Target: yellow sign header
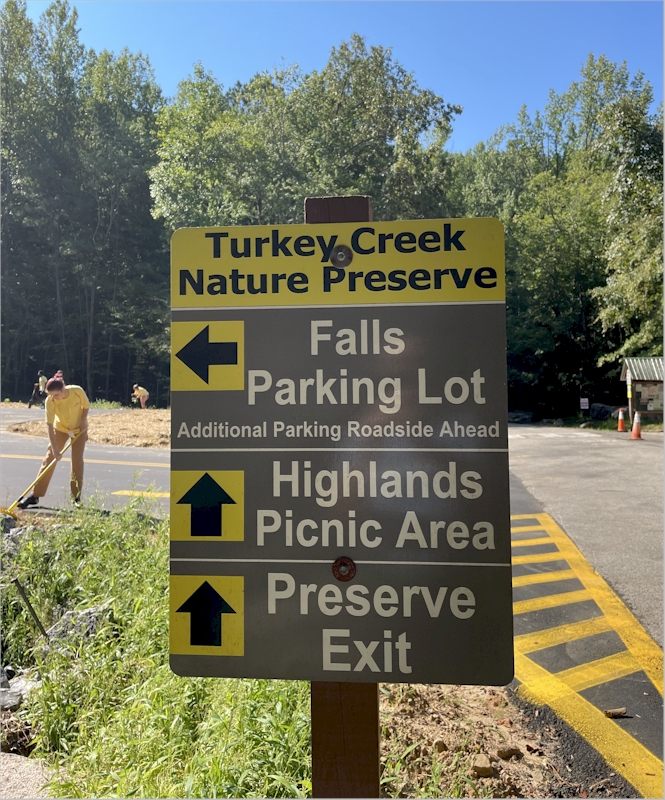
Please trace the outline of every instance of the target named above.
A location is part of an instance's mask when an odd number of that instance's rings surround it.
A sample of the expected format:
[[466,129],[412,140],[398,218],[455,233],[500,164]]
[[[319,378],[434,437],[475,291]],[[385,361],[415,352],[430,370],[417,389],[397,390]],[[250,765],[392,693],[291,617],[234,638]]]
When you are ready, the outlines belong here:
[[504,231],[499,219],[462,219],[200,228],[185,228],[175,231],[171,240],[171,295],[173,308],[196,308],[257,306],[354,305],[407,303],[505,301]]

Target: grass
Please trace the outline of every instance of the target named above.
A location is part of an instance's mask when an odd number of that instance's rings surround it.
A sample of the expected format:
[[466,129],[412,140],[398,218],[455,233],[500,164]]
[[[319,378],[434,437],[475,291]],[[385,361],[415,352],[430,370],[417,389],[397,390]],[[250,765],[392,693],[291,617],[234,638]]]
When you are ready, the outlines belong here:
[[[22,535],[19,549],[12,548],[11,537],[2,537],[3,551],[2,634],[3,663],[38,669],[42,688],[31,693],[17,715],[36,734],[34,754],[57,769],[49,790],[54,797],[237,797],[308,797],[312,796],[309,687],[307,682],[234,679],[181,678],[171,672],[168,662],[168,520],[154,520],[143,498],[136,498],[123,512],[109,514],[90,504],[55,517],[33,518],[34,523]],[[466,778],[471,755],[464,743],[451,766],[422,749],[405,731],[388,743],[382,769],[382,797],[442,797],[455,797],[483,793]],[[101,621],[93,637],[70,636],[58,646],[47,650],[12,581],[18,577],[43,625],[48,628],[70,610],[102,606]],[[396,694],[410,693],[409,686],[400,686]]]
[[100,399],[98,399],[90,402],[90,407],[94,409],[113,410],[124,408],[127,408],[117,401],[111,401]]
[[[50,790],[57,797],[295,797],[311,795],[309,685],[292,681],[230,680],[176,677],[168,667],[168,523],[152,519],[138,500],[123,513],[107,515],[91,506],[62,516],[53,525],[44,519],[26,533],[17,556],[3,555],[3,645],[5,664],[38,666],[43,686],[18,713],[31,723],[37,734],[35,754],[60,768]],[[43,652],[36,628],[10,581],[19,578],[45,627],[52,625],[66,610],[106,603],[106,612],[95,636],[85,639],[69,638],[62,648]]]
[[[618,426],[618,420],[612,418],[605,420],[593,420],[589,418],[571,417],[562,420],[565,427],[578,427],[585,422],[592,422],[592,429],[599,430],[603,430],[616,431]],[[642,418],[641,425],[642,432],[663,432],[663,422],[647,422]],[[625,423],[626,431],[629,432],[632,424],[628,419],[628,415],[626,411],[625,418]]]

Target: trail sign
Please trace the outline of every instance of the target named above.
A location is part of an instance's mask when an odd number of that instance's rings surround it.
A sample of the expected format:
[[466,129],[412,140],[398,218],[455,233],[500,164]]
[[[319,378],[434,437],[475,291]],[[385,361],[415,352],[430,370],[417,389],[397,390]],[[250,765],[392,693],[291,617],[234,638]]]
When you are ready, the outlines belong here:
[[465,219],[176,230],[172,240],[172,418],[171,667],[180,675],[366,682],[388,681],[506,684],[513,676],[513,663],[505,355],[505,275],[502,225],[495,219]]

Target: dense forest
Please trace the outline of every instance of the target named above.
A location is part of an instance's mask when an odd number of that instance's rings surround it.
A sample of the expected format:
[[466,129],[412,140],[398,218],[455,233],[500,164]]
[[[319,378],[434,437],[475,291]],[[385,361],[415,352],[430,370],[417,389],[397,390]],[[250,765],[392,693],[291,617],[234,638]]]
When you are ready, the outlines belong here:
[[175,228],[188,225],[237,225],[302,223],[304,197],[347,194],[370,195],[376,220],[476,216],[500,217],[506,229],[508,284],[508,371],[511,408],[534,410],[537,416],[575,414],[580,396],[609,401],[622,398],[617,376],[622,356],[663,354],[663,105],[654,114],[652,88],[644,76],[592,53],[565,94],[551,92],[545,110],[530,113],[524,107],[516,120],[464,154],[445,149],[457,116],[464,111],[419,85],[386,47],[368,47],[359,35],[333,49],[323,70],[304,73],[295,67],[257,73],[249,82],[225,88],[200,64],[181,82],[175,98],[164,98],[145,55],[90,51],[79,40],[76,9],[55,0],[35,23],[27,16],[25,0],[5,0],[1,13],[2,255],[2,397],[28,398],[38,369],[63,370],[67,380],[84,386],[91,398],[128,401],[132,383],[140,380],[160,406],[169,403],[169,237]]

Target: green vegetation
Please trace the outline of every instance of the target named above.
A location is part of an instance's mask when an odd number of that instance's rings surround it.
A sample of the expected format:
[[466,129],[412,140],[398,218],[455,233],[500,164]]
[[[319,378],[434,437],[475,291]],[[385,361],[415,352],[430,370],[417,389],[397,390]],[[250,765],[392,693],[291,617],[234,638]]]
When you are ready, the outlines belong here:
[[[309,684],[297,682],[250,680],[187,679],[175,676],[168,666],[168,523],[152,520],[140,503],[132,503],[124,513],[107,515],[90,507],[41,522],[24,536],[18,555],[3,555],[4,591],[2,595],[3,645],[5,663],[24,666],[30,662],[39,666],[43,686],[19,713],[37,729],[37,754],[62,767],[51,791],[62,797],[298,797],[310,793]],[[44,653],[36,627],[10,582],[18,577],[44,626],[49,627],[67,611],[105,604],[104,620],[92,638],[67,637],[63,646]]]
[[123,408],[122,403],[115,401],[110,401],[97,399],[91,402],[91,408],[97,409],[108,410],[117,410]]
[[[62,797],[311,797],[310,707],[308,683],[292,681],[184,678],[172,674],[168,662],[168,522],[153,519],[142,499],[136,499],[121,513],[108,514],[91,505],[52,517],[36,518],[16,547],[11,536],[3,536],[2,650],[5,665],[38,668],[42,683],[16,714],[36,737],[34,754],[58,768],[50,792]],[[410,742],[408,729],[390,741],[382,767],[382,796],[399,796],[406,784],[414,786],[418,797],[439,797],[444,786],[448,797],[464,796],[472,748],[463,740],[450,765],[419,752],[420,742]],[[70,611],[99,608],[99,621],[93,635],[68,634],[47,650],[12,581],[18,578],[43,625],[48,628]],[[398,687],[395,697],[409,693],[409,687]]]
[[32,388],[38,368],[51,372],[60,367],[69,381],[83,385],[91,398],[126,399],[133,380],[149,381],[154,402],[166,396],[168,359],[168,248],[166,232],[151,216],[147,171],[156,164],[156,113],[163,101],[146,58],[124,51],[118,55],[88,50],[79,42],[76,12],[60,0],[48,6],[36,24],[29,19],[23,0],[8,0],[0,11],[2,55],[1,87],[3,265],[3,393],[18,398]]
[[[92,396],[124,400],[134,379],[148,386],[155,405],[167,403],[169,374],[169,236],[177,226],[275,224],[302,222],[304,197],[340,194],[370,194],[376,219],[495,216],[506,226],[509,396],[511,407],[535,411],[536,418],[574,414],[580,396],[615,403],[621,357],[663,354],[663,138],[662,107],[654,114],[652,88],[643,75],[591,53],[578,80],[560,95],[551,90],[546,108],[529,113],[524,107],[515,121],[464,154],[448,152],[446,144],[461,109],[419,85],[386,47],[368,47],[358,34],[333,49],[323,70],[303,73],[294,66],[261,72],[227,90],[199,63],[169,103],[162,96],[146,56],[88,51],[78,40],[77,15],[64,0],[54,0],[36,24],[27,17],[25,0],[6,0],[1,10],[2,240],[3,314],[2,393],[18,398],[33,384],[35,369],[56,363]],[[47,318],[31,310],[53,306]]]

